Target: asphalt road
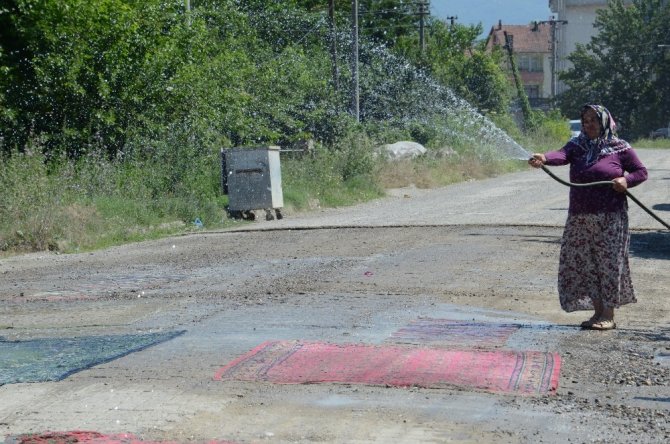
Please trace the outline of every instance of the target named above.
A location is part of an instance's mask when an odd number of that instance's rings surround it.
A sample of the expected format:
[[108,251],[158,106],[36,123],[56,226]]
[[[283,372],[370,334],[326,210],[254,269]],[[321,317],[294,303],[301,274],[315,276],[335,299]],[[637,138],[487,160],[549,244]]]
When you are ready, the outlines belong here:
[[[389,191],[389,197],[352,207],[337,209],[327,209],[295,218],[288,217],[280,221],[258,221],[251,229],[278,228],[387,226],[464,225],[543,225],[562,228],[566,216],[568,193],[568,188],[551,178],[541,170],[534,170],[530,170],[486,180],[464,182],[444,188],[425,190],[412,187]],[[637,149],[638,154],[649,171],[649,180],[629,191],[649,209],[670,225],[670,152],[666,150]],[[630,202],[630,226],[635,229],[663,230],[664,226],[635,204]],[[549,167],[552,172],[563,180],[568,180],[568,167]]]
[[[560,312],[555,283],[559,243],[567,205],[567,189],[537,169],[433,190],[392,189],[387,198],[353,207],[286,215],[283,220],[250,222],[222,232],[207,231],[84,254],[30,254],[0,260],[0,335],[7,341],[83,339],[178,332],[175,338],[95,365],[56,381],[13,382],[0,386],[0,432],[9,443],[26,433],[85,430],[107,434],[130,433],[145,441],[196,442],[404,443],[441,442],[563,443],[568,442],[667,442],[670,438],[670,311],[668,263],[670,256],[669,233],[645,212],[631,206],[632,245],[631,266],[639,302],[617,311],[618,330],[607,332],[582,331],[575,326],[590,314]],[[269,339],[383,347],[397,342],[397,332],[420,319],[464,321],[482,325],[482,334],[506,325],[516,328],[502,343],[478,345],[449,341],[454,350],[530,351],[560,355],[560,375],[556,393],[532,395],[492,392],[464,384],[428,388],[356,383],[290,384],[214,379],[222,367]],[[638,150],[650,173],[650,180],[630,192],[665,220],[670,219],[670,156],[660,150]]]

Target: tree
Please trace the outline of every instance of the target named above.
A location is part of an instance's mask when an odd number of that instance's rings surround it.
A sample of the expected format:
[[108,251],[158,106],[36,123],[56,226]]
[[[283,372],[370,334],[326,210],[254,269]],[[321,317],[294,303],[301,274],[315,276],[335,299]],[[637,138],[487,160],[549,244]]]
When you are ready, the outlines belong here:
[[287,143],[313,131],[329,131],[328,125],[316,122],[319,118],[330,123],[336,120],[323,118],[332,100],[327,84],[330,68],[323,38],[328,29],[321,17],[278,2],[268,9],[250,0],[241,7],[236,0],[201,0],[193,3],[187,21],[183,0],[12,0],[0,10],[0,24],[7,25],[0,36],[0,70],[8,76],[0,76],[0,91],[8,91],[0,100],[0,134],[3,151],[22,150],[30,138],[49,155],[81,158],[91,152],[103,152],[110,158],[135,156],[144,158],[170,152],[168,162],[185,162],[205,150],[232,144]]
[[566,114],[572,114],[586,102],[598,102],[608,107],[620,125],[620,134],[628,139],[646,135],[651,129],[667,125],[670,118],[670,57],[666,48],[658,45],[670,44],[670,5],[664,0],[634,0],[631,6],[624,6],[623,0],[610,0],[607,7],[598,11],[595,26],[598,32],[587,45],[580,45],[568,58],[575,66],[558,76],[570,89],[559,97],[560,109]]
[[14,118],[2,130],[10,144],[21,149],[29,137],[39,137],[47,151],[61,151],[75,157],[84,152],[94,144],[103,144],[113,152],[123,146],[128,106],[139,106],[126,96],[131,79],[139,72],[148,46],[146,38],[138,38],[141,18],[130,4],[121,0],[101,0],[93,2],[82,0],[57,1],[53,0],[16,0],[11,2],[8,27],[10,38],[0,40],[1,47],[10,50],[7,54],[20,54],[20,60],[2,59],[8,72],[7,99],[3,108],[11,110]]
[[424,0],[359,0],[359,22],[361,34],[369,36],[374,40],[390,47],[394,46],[399,37],[410,35],[418,35],[420,6]]
[[[423,4],[424,17],[428,17],[428,9],[427,0],[358,0],[358,18],[360,35],[392,48],[400,37],[411,35],[418,36],[420,16]],[[328,0],[291,0],[282,3],[297,6],[311,12],[325,12],[328,8]],[[352,0],[335,0],[334,4],[337,15],[348,20],[352,15]],[[268,8],[264,1],[257,3],[260,9]]]
[[476,39],[481,32],[481,25],[471,26],[456,24],[450,25],[442,20],[431,18],[427,23],[426,48],[422,53],[414,37],[404,37],[398,40],[397,48],[403,55],[425,69],[441,83],[450,87],[455,93],[469,102],[483,112],[507,113],[511,95],[509,81],[501,67],[504,55],[499,49],[488,55],[484,50],[483,43],[477,43]]

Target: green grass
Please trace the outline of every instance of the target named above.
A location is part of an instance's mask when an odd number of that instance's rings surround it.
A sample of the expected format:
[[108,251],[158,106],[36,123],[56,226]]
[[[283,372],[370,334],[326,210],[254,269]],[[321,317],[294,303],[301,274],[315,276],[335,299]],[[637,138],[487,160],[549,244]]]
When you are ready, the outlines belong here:
[[631,145],[636,148],[642,148],[663,149],[670,149],[670,139],[639,139],[632,142],[631,141]]

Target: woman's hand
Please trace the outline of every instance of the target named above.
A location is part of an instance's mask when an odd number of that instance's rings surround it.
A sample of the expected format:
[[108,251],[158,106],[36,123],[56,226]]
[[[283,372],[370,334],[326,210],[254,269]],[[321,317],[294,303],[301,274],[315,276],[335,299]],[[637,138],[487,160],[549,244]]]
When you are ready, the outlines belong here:
[[621,193],[625,193],[627,190],[627,182],[625,178],[626,177],[619,177],[612,180],[614,190]]
[[535,168],[539,168],[546,163],[546,158],[544,154],[540,153],[534,153],[530,159],[528,160],[528,164]]

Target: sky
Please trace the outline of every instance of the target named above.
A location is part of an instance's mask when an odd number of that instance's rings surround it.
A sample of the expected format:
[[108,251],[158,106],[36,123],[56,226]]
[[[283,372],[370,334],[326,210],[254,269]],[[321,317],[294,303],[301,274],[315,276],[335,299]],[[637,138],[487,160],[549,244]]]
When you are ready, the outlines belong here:
[[547,20],[552,15],[548,6],[550,0],[431,0],[431,15],[443,19],[452,16],[458,16],[456,22],[465,25],[482,23],[484,28],[482,37],[486,36],[492,27],[501,19],[503,24],[512,25],[524,25],[534,21]]

